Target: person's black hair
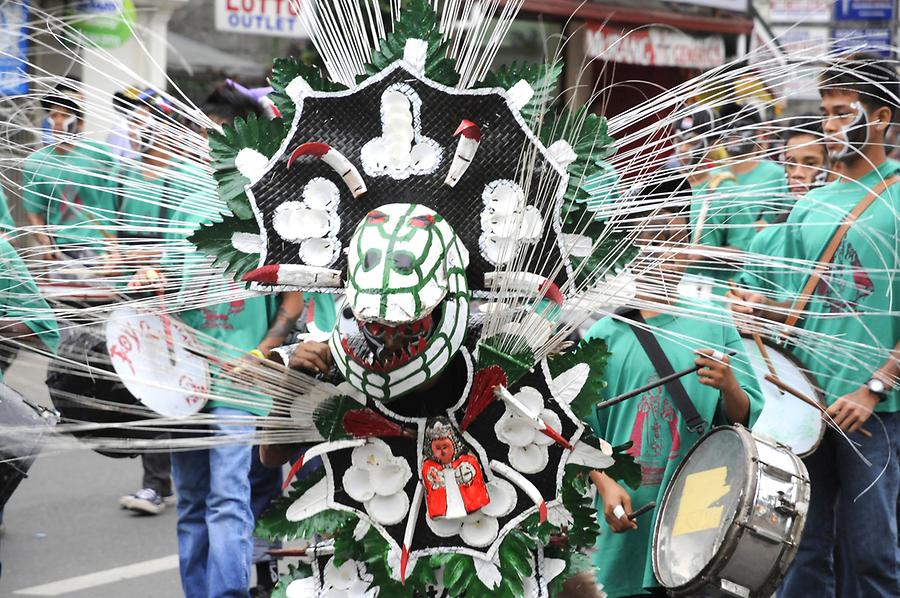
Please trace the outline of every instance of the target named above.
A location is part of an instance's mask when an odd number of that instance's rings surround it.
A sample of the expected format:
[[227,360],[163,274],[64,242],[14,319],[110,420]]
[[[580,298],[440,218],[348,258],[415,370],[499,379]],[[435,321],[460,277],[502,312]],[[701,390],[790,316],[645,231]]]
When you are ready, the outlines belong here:
[[233,122],[235,118],[247,118],[250,114],[254,114],[258,117],[264,117],[263,109],[256,100],[241,93],[232,87],[224,83],[217,86],[201,106],[201,110],[209,117],[215,117],[228,122]]
[[137,100],[129,94],[128,94],[123,90],[113,93],[112,103],[115,110],[121,114],[126,115],[130,113],[134,108],[136,106]]
[[702,105],[695,105],[691,107],[691,111],[679,121],[676,127],[678,132],[689,132],[699,136],[705,136],[711,134],[716,126],[716,122],[715,115],[709,107]]
[[80,121],[84,119],[84,110],[80,103],[77,99],[80,93],[78,86],[79,80],[70,78],[57,84],[54,89],[42,98],[41,103],[42,108],[48,112],[52,110],[63,110],[73,115]]
[[891,121],[897,121],[897,103],[900,96],[900,85],[895,64],[892,60],[867,53],[858,53],[836,60],[823,70],[819,77],[819,91],[821,96],[831,91],[844,90],[858,93],[860,102],[871,110],[886,107],[891,110]]
[[757,126],[762,124],[763,121],[759,111],[755,106],[748,104],[741,105],[735,102],[731,102],[722,106],[720,109],[718,123],[722,132],[725,132],[740,128]]
[[670,171],[655,175],[665,177],[642,186],[628,193],[628,198],[633,202],[637,202],[637,206],[628,210],[628,219],[634,223],[659,214],[670,214],[676,216],[688,215],[692,197],[691,187],[687,179]]
[[785,127],[779,134],[785,144],[792,138],[797,136],[806,135],[815,137],[818,142],[823,142],[822,116],[810,114],[796,117],[790,120]]

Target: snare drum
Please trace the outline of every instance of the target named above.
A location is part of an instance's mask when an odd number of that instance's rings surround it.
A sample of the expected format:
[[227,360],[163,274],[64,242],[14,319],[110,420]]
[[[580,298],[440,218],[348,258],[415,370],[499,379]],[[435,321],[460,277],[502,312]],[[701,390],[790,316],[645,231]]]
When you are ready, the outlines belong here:
[[[61,339],[57,358],[51,359],[46,381],[52,402],[61,415],[64,423],[94,423],[111,425],[102,429],[74,432],[74,436],[87,439],[124,438],[148,439],[157,436],[156,432],[136,430],[132,428],[116,428],[111,426],[148,419],[155,415],[138,401],[125,387],[112,368],[106,347],[105,327],[101,325],[85,326],[61,326]],[[97,451],[102,454],[114,457],[135,457],[138,453],[134,451]],[[100,371],[93,371],[84,366],[89,366]]]
[[[743,338],[744,347],[754,373],[759,382],[765,401],[762,411],[752,428],[754,434],[767,436],[789,447],[799,456],[804,457],[815,451],[824,436],[826,426],[820,411],[792,395],[783,392],[764,378],[770,372],[753,338]],[[779,379],[811,399],[823,403],[823,397],[815,380],[792,354],[764,339],[766,350]]]
[[655,576],[674,595],[764,597],[771,596],[795,556],[809,506],[809,480],[807,471],[800,458],[787,448],[768,439],[757,437],[741,426],[714,428],[692,448],[676,471],[664,494],[654,531],[652,557]]
[[45,435],[49,433],[56,422],[56,415],[49,410],[30,404],[18,393],[7,385],[0,383],[0,425],[4,430],[0,434],[0,511],[13,492],[27,473],[42,448]]

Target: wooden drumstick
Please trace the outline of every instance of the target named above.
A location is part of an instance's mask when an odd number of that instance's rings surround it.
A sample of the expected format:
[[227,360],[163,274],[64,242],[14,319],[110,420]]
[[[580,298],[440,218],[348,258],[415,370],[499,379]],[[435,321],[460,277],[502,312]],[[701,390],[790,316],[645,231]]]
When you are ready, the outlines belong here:
[[777,378],[777,374],[766,347],[761,337],[757,332],[752,333],[752,337],[771,375]]
[[[822,414],[827,416],[827,410],[819,403],[809,398],[799,391],[781,381],[780,379],[775,376],[769,374],[765,376],[765,380],[774,385],[781,390],[788,393],[804,402],[820,411]],[[873,435],[867,430],[863,428],[859,428],[860,433],[869,438]]]

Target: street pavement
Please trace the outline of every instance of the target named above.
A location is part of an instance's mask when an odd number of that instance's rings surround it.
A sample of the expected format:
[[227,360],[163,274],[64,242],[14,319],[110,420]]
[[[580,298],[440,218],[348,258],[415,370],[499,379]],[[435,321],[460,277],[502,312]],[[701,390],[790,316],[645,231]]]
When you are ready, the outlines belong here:
[[[117,502],[120,496],[138,489],[141,481],[141,465],[138,459],[112,459],[82,448],[73,440],[67,448],[48,450],[37,460],[8,503],[4,515],[5,534],[0,540],[0,596],[14,598],[30,596],[62,596],[69,598],[164,598],[181,596],[177,564],[176,519],[174,507],[157,516],[140,516],[121,509]],[[49,406],[49,398],[43,383],[46,364],[36,357],[21,355],[7,372],[5,382],[33,401]]]

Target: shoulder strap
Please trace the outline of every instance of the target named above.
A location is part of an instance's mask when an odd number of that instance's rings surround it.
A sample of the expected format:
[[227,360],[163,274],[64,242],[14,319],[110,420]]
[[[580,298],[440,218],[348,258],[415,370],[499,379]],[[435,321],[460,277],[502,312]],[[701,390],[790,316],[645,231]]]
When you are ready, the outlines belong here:
[[[676,373],[655,336],[647,327],[645,320],[636,308],[618,313],[626,318],[632,331],[637,338],[660,378]],[[665,384],[666,389],[684,420],[687,427],[692,433],[703,434],[705,423],[687,393],[680,380],[676,378]]]
[[785,330],[793,327],[800,318],[824,272],[829,266],[840,244],[853,224],[887,188],[900,181],[900,176],[895,175],[883,180],[870,191],[847,215],[823,250],[813,271],[810,275],[793,305],[785,323]]

